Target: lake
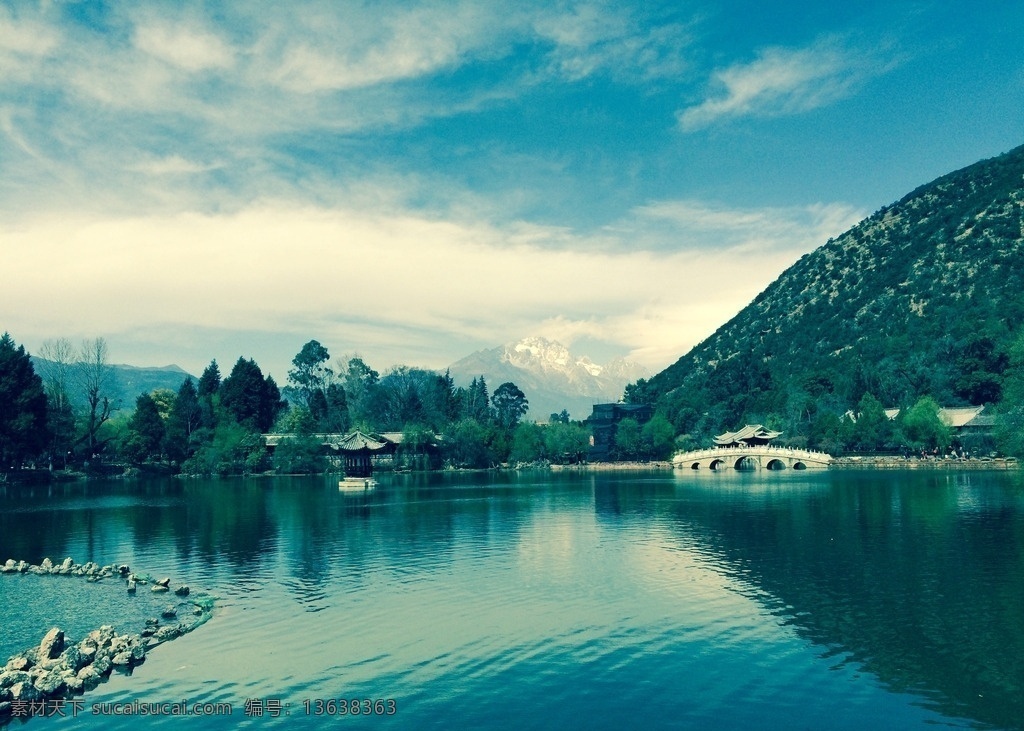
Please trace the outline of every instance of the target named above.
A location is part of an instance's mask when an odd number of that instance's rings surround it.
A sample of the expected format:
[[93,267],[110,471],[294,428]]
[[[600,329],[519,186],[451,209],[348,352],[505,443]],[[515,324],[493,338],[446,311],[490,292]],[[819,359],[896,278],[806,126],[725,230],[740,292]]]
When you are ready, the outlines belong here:
[[[155,649],[131,676],[116,675],[86,696],[76,718],[36,718],[30,727],[174,728],[289,727],[543,729],[705,729],[1024,728],[1024,480],[1014,472],[703,473],[665,471],[385,475],[371,494],[341,494],[333,477],[93,482],[0,492],[0,559],[119,563],[217,596],[213,618],[194,632]],[[120,583],[19,575],[0,577],[0,658],[34,644],[56,623],[76,640],[103,622],[137,632],[153,597],[129,597]],[[109,715],[110,703],[197,704],[232,715],[153,716]]]

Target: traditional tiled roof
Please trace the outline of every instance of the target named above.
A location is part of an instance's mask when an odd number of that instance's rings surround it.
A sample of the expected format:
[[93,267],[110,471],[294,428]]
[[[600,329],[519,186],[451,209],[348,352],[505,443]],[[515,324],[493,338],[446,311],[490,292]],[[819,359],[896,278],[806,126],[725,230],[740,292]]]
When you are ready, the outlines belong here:
[[752,439],[765,441],[776,438],[783,433],[780,431],[772,431],[759,424],[755,425],[747,425],[735,432],[728,432],[713,438],[716,445],[723,446],[748,441]]
[[[390,432],[375,436],[368,435],[357,430],[357,431],[345,434],[341,433],[319,433],[310,435],[324,445],[336,449],[355,451],[365,449],[369,451],[377,451],[391,445],[400,443],[402,439],[402,433]],[[265,445],[269,447],[277,447],[282,441],[295,438],[295,434],[278,434],[271,433],[261,435]]]
[[959,428],[964,426],[976,418],[984,410],[984,406],[971,406],[967,407],[944,407],[939,409],[938,415],[940,420],[947,426],[954,428]]
[[365,434],[360,431],[356,431],[347,435],[341,440],[336,443],[336,448],[342,451],[378,451],[387,447],[389,442],[385,440],[380,440]]

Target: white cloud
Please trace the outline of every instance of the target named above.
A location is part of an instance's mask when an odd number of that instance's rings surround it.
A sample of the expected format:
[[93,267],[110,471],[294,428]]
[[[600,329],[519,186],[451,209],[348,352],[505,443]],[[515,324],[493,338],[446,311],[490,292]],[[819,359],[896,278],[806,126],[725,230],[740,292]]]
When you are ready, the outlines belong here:
[[[431,219],[399,208],[318,208],[266,203],[231,214],[33,220],[0,230],[0,248],[8,257],[9,283],[0,294],[0,311],[12,313],[4,326],[30,342],[69,333],[102,333],[116,343],[117,333],[175,331],[267,332],[299,341],[328,333],[346,341],[330,343],[332,351],[387,353],[401,360],[440,368],[467,353],[466,344],[485,348],[535,332],[570,339],[584,336],[613,343],[653,369],[665,366],[735,313],[808,247],[806,233],[788,246],[747,246],[742,242],[719,248],[665,252],[591,247],[586,239],[559,229],[551,230],[555,245],[544,240],[544,228],[533,226],[524,240],[520,228],[477,221]],[[735,213],[733,220],[721,211],[698,218],[702,227],[755,228],[758,221],[770,223],[771,212]],[[644,215],[671,217],[700,207],[686,202],[675,212],[665,203]],[[797,230],[795,224],[776,226],[776,235]]]
[[0,7],[0,59],[6,72],[13,57],[38,57],[47,55],[58,46],[61,37],[57,30],[33,19],[17,19],[5,8]]
[[882,59],[877,52],[845,46],[832,38],[819,41],[807,48],[767,48],[752,62],[735,64],[712,73],[714,93],[701,103],[678,113],[679,123],[684,130],[701,129],[722,118],[749,116],[769,117],[800,113],[824,106],[851,94],[868,79],[889,71],[893,63]]
[[132,166],[130,169],[153,176],[186,175],[207,172],[222,168],[224,164],[218,163],[207,164],[190,160],[175,154],[159,158],[154,158]]
[[140,50],[186,71],[195,72],[210,69],[226,69],[233,65],[234,55],[230,47],[221,38],[205,29],[179,25],[169,25],[161,23],[145,23],[138,26],[135,31],[134,44]]
[[[460,65],[466,56],[501,38],[498,18],[482,15],[472,4],[462,3],[446,6],[422,7],[382,13],[379,7],[367,7],[364,14],[322,17],[322,25],[307,34],[286,33],[279,51],[273,51],[273,45],[264,45],[261,50],[267,51],[270,62],[262,69],[271,82],[293,92],[311,93],[359,88],[424,76]],[[278,35],[281,29],[268,28],[268,36]]]

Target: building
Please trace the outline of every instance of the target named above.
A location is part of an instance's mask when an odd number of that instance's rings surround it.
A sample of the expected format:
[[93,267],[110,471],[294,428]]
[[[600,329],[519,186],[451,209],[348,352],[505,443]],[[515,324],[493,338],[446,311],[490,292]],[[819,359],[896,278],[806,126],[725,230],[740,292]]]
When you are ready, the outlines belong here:
[[614,458],[615,444],[615,434],[619,423],[626,418],[634,419],[641,426],[646,423],[653,417],[654,407],[649,404],[608,403],[593,405],[593,411],[587,422],[591,429],[592,433],[589,457],[590,461],[610,461]]

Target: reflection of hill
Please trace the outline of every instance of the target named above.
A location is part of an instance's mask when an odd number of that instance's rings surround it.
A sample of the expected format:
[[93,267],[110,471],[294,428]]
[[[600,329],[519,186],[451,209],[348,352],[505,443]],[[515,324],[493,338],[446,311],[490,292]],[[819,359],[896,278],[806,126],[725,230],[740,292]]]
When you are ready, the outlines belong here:
[[[919,694],[945,715],[969,718],[1001,728],[1024,728],[1024,507],[1019,490],[997,476],[971,475],[953,476],[835,476],[827,487],[795,482],[782,489],[705,480],[681,480],[676,494],[684,499],[658,505],[660,514],[669,509],[687,542],[695,533],[711,555],[720,556],[720,570],[751,589],[754,598],[774,609],[798,634],[828,649],[826,654],[863,667],[895,691]],[[604,497],[597,505],[620,510],[625,499]]]

